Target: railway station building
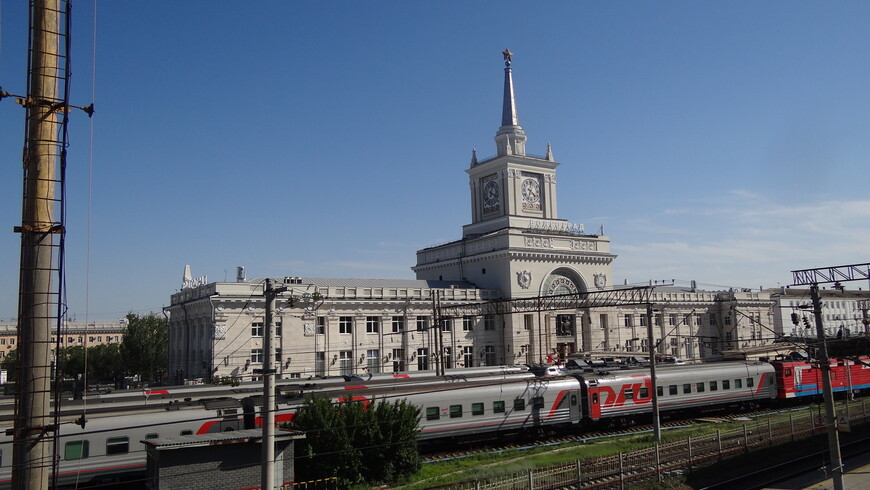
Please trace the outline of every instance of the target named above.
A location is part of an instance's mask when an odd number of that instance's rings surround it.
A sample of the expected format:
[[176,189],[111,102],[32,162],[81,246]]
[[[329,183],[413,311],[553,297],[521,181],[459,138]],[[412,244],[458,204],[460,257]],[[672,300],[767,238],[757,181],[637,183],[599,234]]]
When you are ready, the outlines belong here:
[[[611,268],[616,256],[611,252],[610,238],[600,233],[587,233],[583,226],[559,217],[557,195],[557,163],[549,143],[540,156],[526,152],[527,138],[516,111],[510,52],[505,51],[502,122],[495,135],[496,156],[480,159],[473,150],[467,170],[472,218],[456,241],[418,251],[413,280],[288,277],[281,281],[289,290],[278,297],[273,317],[275,328],[275,364],[281,377],[306,377],[433,369],[437,361],[448,368],[560,362],[572,353],[641,355],[647,351],[646,305],[588,308],[451,317],[436,325],[435,307],[615,289]],[[172,295],[169,308],[169,372],[177,381],[221,377],[249,378],[262,363],[265,314],[264,280],[247,280],[241,268],[234,283],[192,279],[186,270],[181,290]],[[758,291],[702,291],[690,284],[685,287],[657,285],[651,294],[657,310],[652,317],[658,353],[693,360],[717,358],[724,351],[746,344],[760,345],[774,340],[771,293]]]

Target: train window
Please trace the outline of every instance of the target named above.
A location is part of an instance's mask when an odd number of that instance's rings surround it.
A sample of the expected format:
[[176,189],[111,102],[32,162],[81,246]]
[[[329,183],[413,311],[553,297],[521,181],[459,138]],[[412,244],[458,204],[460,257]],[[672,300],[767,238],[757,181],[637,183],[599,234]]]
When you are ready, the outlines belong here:
[[462,417],[462,405],[450,405],[449,412],[450,412],[450,416],[451,418],[455,418]]
[[426,419],[429,420],[436,420],[440,418],[440,408],[438,407],[427,407],[426,410]]
[[742,388],[742,379],[735,379],[735,388],[737,389]]
[[[672,395],[677,395],[678,393],[678,386],[676,385],[669,385],[669,394]],[[690,391],[690,387],[689,385],[689,389]]]
[[683,384],[683,393],[686,394],[690,394],[692,390],[691,389],[691,384],[689,383],[685,383],[687,384]]
[[649,398],[649,391],[647,387],[641,387],[639,391],[638,398],[643,399]]
[[660,397],[664,395],[664,387],[662,386],[658,386],[657,389],[657,395]]
[[716,381],[710,381],[709,384],[710,391],[717,391],[718,389],[718,382]]
[[592,398],[592,404],[598,404],[599,400],[599,396],[598,393],[593,393]]
[[159,437],[159,434],[157,433],[148,433],[147,435],[146,433],[145,439],[155,439]]
[[571,403],[571,406],[576,406],[578,402],[577,396],[572,394],[570,399]]
[[129,452],[129,437],[113,437],[107,438],[106,445],[106,455],[120,454],[124,454]]
[[754,379],[752,378],[746,378],[746,381],[747,387],[751,387],[750,388],[754,386]]
[[190,435],[194,434],[192,430],[182,430],[180,433],[181,436]]
[[89,457],[89,441],[85,440],[78,441],[73,441],[65,443],[64,452],[64,460],[70,460],[83,459]]
[[634,398],[633,389],[630,388],[625,390],[625,399],[626,401],[631,400]]
[[501,401],[494,401],[493,404],[493,413],[504,413],[505,411],[505,402],[500,400]]
[[784,373],[786,377],[787,376],[792,376],[792,370],[790,368],[786,368]]
[[539,409],[544,407],[544,398],[542,397],[533,397],[531,401],[531,404],[533,408],[539,408]]
[[730,389],[730,380],[722,380],[722,386],[723,390],[727,390]]
[[472,406],[472,415],[483,415],[484,413],[484,403],[473,403]]
[[515,411],[521,411],[525,410],[525,400],[520,398],[514,400],[514,404],[513,407]]
[[700,382],[696,383],[696,389],[698,393],[704,392],[705,390],[705,386],[703,382]]

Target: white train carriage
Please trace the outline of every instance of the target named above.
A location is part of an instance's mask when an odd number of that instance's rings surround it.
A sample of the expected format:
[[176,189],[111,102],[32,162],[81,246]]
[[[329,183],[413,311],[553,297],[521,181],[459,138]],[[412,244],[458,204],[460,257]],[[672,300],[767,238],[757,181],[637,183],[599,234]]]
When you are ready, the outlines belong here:
[[[722,362],[698,365],[657,367],[656,387],[660,412],[675,411],[719,406],[759,404],[774,399],[776,395],[775,374],[771,364],[756,362]],[[611,418],[632,417],[652,413],[652,384],[649,369],[616,372],[604,375],[585,375],[584,400],[585,412],[590,420],[595,421]]]
[[514,380],[480,386],[454,389],[442,392],[429,390],[405,395],[406,400],[421,408],[420,433],[419,439],[423,441],[445,438],[459,438],[487,433],[512,432],[521,430],[575,424],[581,420],[581,384],[577,379],[569,377],[544,379]]

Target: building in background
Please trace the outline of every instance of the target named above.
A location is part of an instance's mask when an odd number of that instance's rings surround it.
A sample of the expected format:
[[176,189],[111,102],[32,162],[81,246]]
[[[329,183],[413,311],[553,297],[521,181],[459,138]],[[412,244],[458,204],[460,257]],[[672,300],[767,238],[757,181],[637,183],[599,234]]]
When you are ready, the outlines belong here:
[[[121,343],[126,327],[126,320],[122,319],[115,323],[77,322],[70,321],[63,326],[63,333],[59,339],[61,348],[75,346],[90,347],[95,345]],[[0,322],[0,359],[4,358],[16,348],[17,328],[17,322]],[[56,329],[54,329],[50,340],[53,344],[58,340]]]
[[[506,49],[502,122],[495,136],[496,156],[480,159],[473,150],[468,170],[472,219],[456,241],[417,251],[416,280],[287,278],[284,284],[291,289],[278,298],[274,319],[276,326],[275,359],[280,377],[307,377],[433,369],[436,359],[448,368],[507,364],[556,362],[573,353],[641,354],[647,352],[646,306],[595,308],[445,319],[440,330],[433,328],[435,301],[444,306],[612,289],[613,285],[610,240],[602,231],[586,233],[584,226],[558,216],[556,162],[549,143],[541,156],[526,153],[526,136],[516,112],[510,53]],[[172,295],[169,308],[169,372],[176,380],[221,377],[251,377],[262,364],[265,326],[264,280],[246,280],[241,267],[236,282],[210,283],[204,278],[193,279],[186,267],[181,290]],[[692,284],[685,287],[655,285],[654,339],[659,353],[694,360],[720,358],[723,351],[772,342],[783,331],[774,325],[770,292],[699,290]]]

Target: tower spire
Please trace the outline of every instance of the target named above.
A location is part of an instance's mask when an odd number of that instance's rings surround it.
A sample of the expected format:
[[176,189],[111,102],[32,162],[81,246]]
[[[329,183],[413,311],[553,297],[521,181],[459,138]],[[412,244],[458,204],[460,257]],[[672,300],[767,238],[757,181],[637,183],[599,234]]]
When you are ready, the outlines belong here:
[[502,53],[505,61],[505,68],[502,121],[501,126],[495,137],[498,155],[500,156],[512,154],[515,155],[525,155],[525,147],[526,137],[522,128],[518,122],[512,77],[512,70],[511,66],[513,53],[509,49],[505,49]]
[[505,49],[502,53],[505,61],[505,69],[503,103],[502,126],[518,126],[518,121],[515,102],[512,78],[511,62],[513,53],[511,53],[509,49]]

